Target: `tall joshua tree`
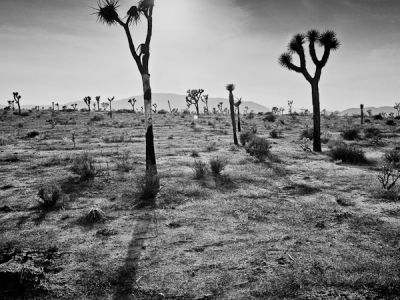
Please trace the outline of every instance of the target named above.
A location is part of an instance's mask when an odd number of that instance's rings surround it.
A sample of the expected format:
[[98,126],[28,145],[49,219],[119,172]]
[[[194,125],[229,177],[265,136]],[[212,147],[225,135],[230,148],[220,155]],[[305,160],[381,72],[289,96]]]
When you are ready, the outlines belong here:
[[21,115],[20,101],[21,97],[18,92],[14,92],[13,95],[15,104],[16,103],[18,107],[18,114]]
[[197,115],[199,116],[199,102],[204,100],[203,99],[206,97],[208,102],[208,95],[203,95],[204,91],[204,89],[194,89],[192,90],[188,90],[187,93],[186,100],[187,106],[189,109],[191,105],[194,105],[196,110]]
[[[311,85],[312,93],[313,115],[313,150],[316,152],[321,152],[320,125],[320,112],[319,89],[319,83],[321,76],[322,70],[325,66],[329,58],[331,51],[339,48],[340,44],[336,36],[336,33],[332,31],[325,31],[323,34],[316,30],[309,30],[306,35],[302,34],[297,34],[293,37],[288,46],[288,51],[280,56],[279,63],[284,67],[288,69],[302,74]],[[309,44],[309,52],[312,60],[315,65],[315,75],[312,77],[307,69],[306,64],[305,51],[303,45],[307,40]],[[318,58],[315,47],[315,43],[317,43],[325,48],[321,59]],[[295,65],[292,61],[292,56],[294,53],[298,54],[300,62],[300,66]]]
[[238,117],[238,132],[241,132],[241,128],[240,113],[240,106],[242,102],[242,98],[239,98],[237,102],[234,103],[234,106],[237,107]]
[[108,98],[110,111],[110,118],[112,118],[112,104],[111,106],[112,101],[116,98],[114,97],[110,98]]
[[134,98],[132,98],[127,101],[131,104],[133,112],[133,113],[137,113],[135,111],[135,105],[137,100]]
[[96,96],[95,99],[97,103],[97,111],[100,111],[100,99],[101,97],[100,96]]
[[90,107],[91,101],[91,97],[89,96],[85,97],[84,96],[83,100],[88,107],[89,113],[91,110],[91,105]]
[[236,130],[235,114],[234,107],[234,101],[233,90],[235,89],[235,85],[233,84],[228,84],[226,87],[229,93],[229,97],[230,111],[232,124],[233,130],[233,134],[234,144],[238,146],[238,142]]
[[[117,10],[119,6],[118,0],[99,0],[99,3],[97,11],[98,20],[108,25],[120,25],[123,29],[126,35],[131,54],[137,66],[142,78],[144,95],[145,126],[146,130],[146,169],[149,175],[153,175],[157,174],[156,160],[154,146],[154,141],[152,115],[152,95],[150,81],[149,65],[150,51],[150,46],[153,28],[153,16],[154,0],[140,0],[136,6],[132,6],[128,11],[126,17],[123,21],[118,14]],[[137,47],[134,44],[131,32],[130,27],[137,24],[139,20],[144,17],[147,22],[147,28],[145,41]]]

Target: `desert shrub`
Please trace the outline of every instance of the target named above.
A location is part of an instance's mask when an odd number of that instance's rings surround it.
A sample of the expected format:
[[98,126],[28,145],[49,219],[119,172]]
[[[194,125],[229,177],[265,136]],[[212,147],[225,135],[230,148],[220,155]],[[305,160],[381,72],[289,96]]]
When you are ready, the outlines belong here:
[[215,142],[212,142],[208,144],[206,148],[207,151],[210,152],[216,151],[218,149]]
[[15,115],[19,115],[23,117],[25,117],[30,116],[30,115],[29,111],[21,111],[21,114],[20,114],[16,111],[12,113]]
[[103,140],[105,143],[123,143],[125,141],[125,137],[123,134],[119,136],[115,135],[117,136],[112,136],[104,137]]
[[354,128],[350,128],[342,131],[341,136],[342,134],[343,139],[348,140],[355,140],[360,138],[359,131],[359,129]]
[[246,115],[246,118],[249,119],[254,119],[255,115],[254,112],[251,111],[251,112]]
[[39,207],[44,210],[48,210],[52,208],[57,204],[58,200],[60,200],[62,193],[61,187],[56,183],[48,183],[50,184],[45,184],[41,186],[38,192],[38,197],[40,198],[38,201]]
[[380,114],[376,114],[378,115],[374,115],[373,118],[376,120],[383,120],[383,116]]
[[185,109],[187,110],[182,111],[182,115],[185,116],[186,115],[190,115],[191,114],[189,110]]
[[169,135],[168,138],[168,140],[171,140],[175,137],[173,135]]
[[97,114],[91,118],[89,122],[95,122],[102,121],[104,120],[104,116],[103,115],[99,115]]
[[29,138],[34,138],[39,135],[39,132],[35,131],[31,131],[27,133],[26,137]]
[[164,109],[159,110],[157,113],[163,115],[168,114],[168,111]]
[[386,152],[384,156],[386,161],[389,163],[391,163],[397,165],[400,163],[400,151],[396,149],[389,150],[391,151]]
[[390,163],[383,165],[381,172],[379,173],[377,177],[383,189],[388,190],[390,190],[395,187],[395,186],[397,182],[400,178],[400,171],[395,168],[394,164]]
[[263,119],[264,122],[275,122],[276,118],[275,115],[271,114],[273,113],[268,113]]
[[145,206],[153,205],[155,203],[155,199],[158,194],[160,191],[160,181],[158,175],[153,174],[149,172],[145,172],[147,173],[137,181],[137,187],[139,194],[139,200],[138,206],[144,207]]
[[364,123],[371,123],[371,120],[370,119],[366,119],[365,118]]
[[20,122],[17,124],[18,129],[19,128],[23,128],[24,126],[24,124]]
[[96,175],[97,175],[97,171],[94,164],[94,160],[91,154],[87,152],[85,152],[80,155],[74,159],[73,164],[71,168],[71,171],[80,176],[80,180],[83,181],[88,181],[93,180]]
[[205,178],[205,177],[207,173],[207,167],[206,163],[203,162],[199,160],[195,160],[194,164],[193,164],[192,168],[194,172],[194,179],[199,180]]
[[253,156],[259,161],[263,161],[269,156],[270,152],[270,143],[264,138],[258,137],[254,137],[248,144],[246,147],[246,152]]
[[326,132],[323,132],[321,137],[321,141],[323,144],[327,144],[330,140],[330,139],[332,136],[332,134],[328,132],[324,131]]
[[369,127],[364,129],[364,134],[366,138],[370,138],[381,137],[381,133],[382,134],[380,129],[373,127]]
[[128,151],[124,151],[119,159],[116,164],[117,170],[123,172],[129,172],[132,168],[132,164],[129,159],[130,155],[130,152]]
[[213,158],[209,160],[210,168],[213,174],[216,176],[220,175],[221,173],[225,168],[227,164],[227,161],[224,159],[222,159],[218,157],[217,158]]
[[199,157],[200,156],[198,152],[199,151],[194,150],[192,151],[190,156],[193,157]]
[[393,121],[395,120],[390,119],[386,121],[386,125],[390,126],[394,126],[397,124]]
[[92,207],[86,215],[84,216],[83,221],[87,224],[93,224],[101,222],[103,222],[106,220],[106,216],[105,214],[100,208],[96,207]]
[[353,164],[360,164],[367,163],[367,158],[366,160],[365,154],[362,150],[353,146],[346,145],[345,143],[342,143],[338,145],[333,147],[332,148],[329,155],[335,160],[340,160],[343,162]]
[[249,142],[255,137],[255,135],[254,133],[249,131],[244,131],[246,132],[242,132],[239,136],[240,143],[244,146]]
[[396,202],[400,200],[400,196],[398,188],[391,189],[389,190],[382,188],[380,189],[374,190],[373,195],[374,193],[375,198],[383,199],[386,200]]
[[280,130],[274,129],[273,130],[269,132],[270,137],[275,139],[280,138],[281,138],[282,134],[282,132]]
[[313,140],[313,130],[312,128],[308,128],[303,130],[302,131],[300,135],[300,139],[309,138],[307,139]]

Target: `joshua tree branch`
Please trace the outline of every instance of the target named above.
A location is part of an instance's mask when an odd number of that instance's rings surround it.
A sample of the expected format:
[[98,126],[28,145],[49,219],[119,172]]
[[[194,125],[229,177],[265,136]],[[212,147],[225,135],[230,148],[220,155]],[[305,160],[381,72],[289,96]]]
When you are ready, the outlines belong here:
[[331,49],[329,47],[325,46],[324,47],[324,53],[322,58],[318,65],[321,68],[323,68],[326,64],[329,58],[330,53]]
[[136,51],[136,49],[132,39],[130,30],[128,25],[123,23],[122,24],[122,25],[125,31],[127,37],[130,50],[133,57],[136,63],[141,74],[142,74],[144,69],[139,57]]
[[317,57],[315,47],[315,42],[310,41],[309,43],[309,47],[310,55],[314,64],[317,65],[321,64],[320,63],[319,59]]

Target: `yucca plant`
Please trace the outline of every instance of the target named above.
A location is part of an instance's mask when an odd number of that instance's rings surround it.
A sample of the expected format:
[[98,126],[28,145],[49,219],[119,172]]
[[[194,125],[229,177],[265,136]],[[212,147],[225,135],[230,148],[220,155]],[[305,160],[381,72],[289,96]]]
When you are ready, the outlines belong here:
[[238,130],[239,134],[241,132],[241,128],[240,113],[240,106],[242,102],[242,98],[239,98],[238,101],[235,102],[234,105],[237,109],[238,117]]
[[130,103],[132,107],[133,113],[136,113],[135,109],[135,105],[137,100],[134,98],[132,98],[128,100],[128,103]]
[[21,115],[20,101],[21,97],[18,92],[14,92],[13,95],[15,104],[16,103],[18,107],[18,114]]
[[229,93],[229,97],[230,111],[232,124],[233,130],[233,134],[234,144],[237,145],[238,145],[238,141],[237,137],[236,128],[235,116],[234,107],[234,101],[233,90],[235,89],[235,85],[233,84],[228,84],[226,87]]
[[[132,6],[128,11],[125,18],[121,19],[117,11],[119,6],[118,0],[99,0],[98,7],[96,11],[98,21],[108,25],[120,25],[123,29],[126,35],[132,56],[135,61],[142,78],[144,95],[145,126],[146,132],[146,169],[149,174],[157,174],[156,160],[154,146],[154,141],[152,115],[152,95],[150,81],[149,65],[150,51],[150,44],[152,36],[153,26],[153,16],[154,0],[140,0],[136,6]],[[131,26],[136,25],[141,18],[145,18],[147,22],[147,28],[145,41],[137,47],[136,46],[133,40],[130,28]]]
[[110,118],[112,118],[112,105],[111,104],[113,100],[114,102],[115,97],[111,97],[113,98],[108,98],[109,104],[110,114]]
[[[321,142],[320,135],[321,131],[320,126],[320,111],[319,88],[319,83],[321,76],[322,69],[326,64],[332,50],[337,50],[340,45],[335,32],[329,30],[322,33],[316,30],[309,30],[306,35],[302,34],[297,34],[293,37],[288,46],[288,51],[280,56],[279,61],[280,65],[288,69],[302,74],[310,84],[312,89],[313,117],[314,128],[313,137],[313,150],[316,152],[321,152]],[[303,46],[307,40],[309,44],[309,52],[312,60],[315,65],[315,75],[312,77],[307,69],[306,64],[305,51]],[[324,47],[324,52],[321,59],[318,58],[315,47],[315,43],[318,43],[319,45]],[[292,61],[292,56],[294,53],[298,54],[300,61],[300,66],[295,65]]]
[[101,97],[100,96],[96,96],[95,98],[97,103],[97,110],[100,111],[100,99]]

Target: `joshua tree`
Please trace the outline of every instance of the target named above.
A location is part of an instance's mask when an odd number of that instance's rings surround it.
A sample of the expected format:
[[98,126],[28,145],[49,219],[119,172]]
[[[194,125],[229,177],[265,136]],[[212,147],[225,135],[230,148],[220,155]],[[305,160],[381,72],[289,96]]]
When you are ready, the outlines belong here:
[[106,102],[102,102],[101,104],[103,108],[104,111],[106,111],[109,105],[110,104]]
[[10,110],[12,109],[14,111],[15,110],[14,101],[15,100],[8,100],[8,102]]
[[192,89],[194,90],[189,90],[187,91],[186,102],[188,109],[189,109],[191,105],[194,105],[196,110],[197,115],[199,116],[199,103],[200,101],[204,102],[204,101],[208,102],[208,95],[203,95],[204,91],[203,89]]
[[141,108],[141,113],[143,113],[144,109],[142,105]]
[[16,103],[18,107],[18,114],[21,115],[20,101],[21,97],[18,92],[14,92],[13,95],[15,104]]
[[361,116],[361,124],[364,124],[364,105],[362,104],[360,104]]
[[400,103],[397,103],[396,101],[394,108],[395,109],[397,110],[397,115],[399,118],[400,114]]
[[228,84],[226,87],[229,93],[229,99],[231,118],[233,130],[233,136],[234,144],[237,145],[238,145],[238,141],[236,131],[236,126],[234,108],[234,101],[233,90],[235,89],[235,85],[233,84]]
[[[307,35],[301,34],[297,34],[293,37],[288,46],[288,51],[280,56],[279,63],[284,67],[302,74],[311,85],[312,92],[313,114],[313,150],[316,152],[321,152],[321,140],[320,136],[321,132],[320,125],[320,112],[319,89],[319,83],[321,76],[322,69],[326,64],[329,58],[331,51],[339,49],[340,43],[336,37],[336,33],[332,31],[327,31],[322,34],[316,30],[309,30]],[[309,42],[309,50],[311,58],[316,67],[314,77],[311,76],[306,67],[306,61],[304,48],[303,46],[306,40]],[[320,60],[317,56],[315,46],[316,41],[319,45],[324,47],[324,52]],[[298,53],[300,61],[300,67],[292,63],[292,54]]]
[[133,113],[137,113],[135,111],[135,107],[134,107],[137,100],[134,98],[132,98],[128,100],[128,103],[130,103],[132,107]]
[[57,106],[57,110],[59,113],[59,103],[55,103],[56,108]]
[[85,96],[83,100],[88,107],[89,113],[91,110],[91,106],[90,108],[91,101],[91,97],[89,96],[86,97]]
[[[120,25],[123,29],[127,38],[131,54],[135,62],[142,77],[144,96],[146,139],[146,170],[151,176],[157,174],[156,159],[154,147],[154,140],[152,120],[152,95],[150,83],[149,63],[150,53],[150,45],[153,28],[153,16],[154,0],[140,0],[136,6],[132,6],[128,11],[124,22],[119,16],[117,10],[119,6],[118,0],[99,0],[99,3],[97,11],[98,20],[108,25]],[[136,25],[143,16],[147,22],[147,28],[145,41],[137,47],[134,44],[130,28],[130,26]]]
[[156,113],[157,113],[157,105],[155,102],[153,105],[153,112]]
[[65,104],[63,107],[62,105],[62,110],[65,111],[67,110],[67,106]]
[[289,100],[288,103],[288,110],[289,108],[288,112],[290,116],[292,116],[293,108],[293,102],[294,102],[293,100]]
[[77,104],[75,103],[76,104],[71,104],[71,106],[75,112],[77,108]]
[[249,108],[250,107],[246,106],[244,108],[244,115],[247,115]]
[[96,111],[96,102],[93,102],[93,111]]
[[100,99],[101,97],[100,96],[96,96],[95,99],[97,103],[97,110],[100,111]]
[[56,103],[52,102],[52,109],[51,107],[52,111],[55,111],[55,104]]
[[208,105],[209,95],[203,95],[203,98],[202,96],[201,101],[205,104],[204,111],[205,114],[209,114],[209,110]]
[[285,108],[281,107],[277,110],[281,113],[282,117],[283,115],[283,114],[285,110]]
[[112,101],[116,98],[114,97],[110,98],[108,98],[110,111],[110,118],[112,118],[112,104],[111,106]]
[[219,102],[218,105],[218,109],[220,113],[223,113],[223,102]]
[[273,115],[274,114],[278,114],[279,108],[277,107],[273,107],[272,110]]
[[240,106],[242,102],[242,98],[239,98],[237,102],[234,103],[235,107],[237,107],[238,117],[238,132],[241,132],[241,128],[240,115]]
[[368,116],[371,117],[372,115],[372,111],[370,108],[368,111],[367,109]]
[[171,114],[173,112],[171,108],[170,101],[168,99],[168,104],[170,112]]

